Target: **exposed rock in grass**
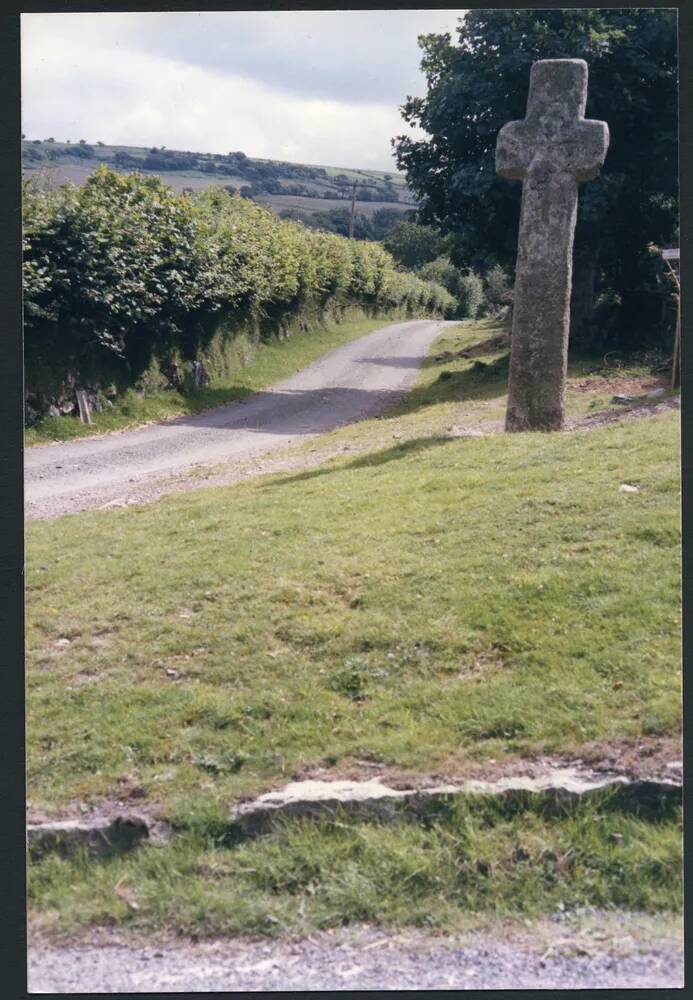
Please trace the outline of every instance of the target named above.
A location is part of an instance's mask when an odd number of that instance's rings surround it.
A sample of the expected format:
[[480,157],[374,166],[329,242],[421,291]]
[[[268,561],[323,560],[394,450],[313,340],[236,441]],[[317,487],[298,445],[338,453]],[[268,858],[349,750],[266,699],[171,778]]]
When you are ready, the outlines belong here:
[[681,798],[681,783],[675,779],[631,780],[621,775],[606,777],[568,767],[551,769],[539,777],[513,776],[492,781],[474,780],[425,788],[395,789],[375,779],[364,781],[322,781],[310,780],[290,783],[282,788],[265,794],[252,801],[238,804],[232,807],[230,818],[233,826],[246,836],[255,836],[269,831],[278,817],[304,818],[344,814],[353,819],[383,822],[394,822],[401,818],[424,818],[451,804],[454,798],[477,795],[492,795],[522,801],[539,797],[548,804],[567,804],[594,792],[612,789],[636,805],[640,803],[648,808],[656,807],[662,799]]
[[27,825],[27,842],[30,855],[35,858],[51,852],[55,852],[65,856],[74,854],[84,848],[90,855],[101,858],[123,853],[133,849],[150,836],[150,825],[142,816],[126,815],[92,817],[82,820],[71,819],[59,822],[48,822]]

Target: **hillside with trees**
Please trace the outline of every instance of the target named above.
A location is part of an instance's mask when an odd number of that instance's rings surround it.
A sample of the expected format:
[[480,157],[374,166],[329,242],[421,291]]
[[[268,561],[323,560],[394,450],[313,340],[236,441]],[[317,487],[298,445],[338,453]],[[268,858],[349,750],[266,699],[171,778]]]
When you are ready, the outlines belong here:
[[307,216],[349,206],[354,194],[359,216],[366,219],[386,207],[402,213],[414,208],[414,200],[402,175],[396,173],[318,166],[253,158],[240,151],[219,154],[172,150],[165,147],[138,147],[106,145],[102,142],[58,142],[53,136],[46,139],[23,139],[23,171],[25,178],[32,176],[52,185],[70,181],[79,185],[99,166],[104,165],[124,175],[136,171],[157,175],[178,193],[219,185],[279,212],[293,209]]

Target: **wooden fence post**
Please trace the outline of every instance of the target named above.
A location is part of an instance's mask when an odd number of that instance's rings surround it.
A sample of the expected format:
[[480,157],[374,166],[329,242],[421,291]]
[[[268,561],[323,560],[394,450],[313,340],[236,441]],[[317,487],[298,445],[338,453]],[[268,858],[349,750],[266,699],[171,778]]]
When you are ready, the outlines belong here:
[[81,389],[76,389],[76,394],[80,418],[83,423],[90,424],[92,423],[90,408],[87,395],[85,391]]

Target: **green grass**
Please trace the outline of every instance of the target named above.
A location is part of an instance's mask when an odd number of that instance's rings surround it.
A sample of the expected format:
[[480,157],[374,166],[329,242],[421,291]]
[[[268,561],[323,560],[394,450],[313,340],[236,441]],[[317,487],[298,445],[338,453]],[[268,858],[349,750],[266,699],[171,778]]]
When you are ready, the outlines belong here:
[[[185,928],[267,930],[363,919],[444,923],[473,906],[489,912],[546,912],[561,902],[657,909],[676,905],[680,843],[676,818],[644,819],[611,807],[605,820],[579,810],[571,817],[480,815],[477,833],[465,840],[475,815],[446,818],[443,830],[346,828],[324,835],[314,827],[289,829],[253,846],[230,848],[219,841],[230,801],[287,782],[298,768],[369,760],[406,773],[464,773],[466,765],[542,752],[577,752],[584,742],[680,733],[680,571],[678,413],[671,412],[580,433],[451,437],[449,427],[498,419],[504,408],[503,352],[464,360],[433,361],[443,347],[476,343],[498,331],[489,323],[451,328],[433,349],[417,389],[388,416],[336,431],[319,442],[341,454],[318,468],[170,497],[148,506],[76,515],[27,525],[29,797],[34,807],[58,815],[68,802],[120,798],[190,827],[181,842],[100,867],[48,860],[36,866],[34,904],[64,921],[130,919]],[[126,875],[142,890],[142,909],[134,911],[102,890]],[[600,393],[596,390],[569,398],[569,410],[583,413]],[[519,838],[532,861],[517,865],[507,861]],[[639,493],[619,493],[622,482],[638,486]]]
[[[50,857],[30,868],[29,905],[41,914],[42,924],[68,932],[90,924],[120,925],[144,931],[166,929],[198,937],[241,933],[272,936],[285,932],[301,934],[341,925],[371,922],[387,927],[412,925],[448,931],[503,921],[532,920],[561,911],[566,918],[591,908],[667,914],[681,908],[681,851],[678,808],[649,820],[620,807],[609,794],[555,814],[528,804],[511,809],[492,800],[460,801],[426,827],[409,821],[391,827],[345,821],[292,821],[264,839],[233,846],[223,840],[224,819],[192,823],[168,846],[145,846],[133,855],[99,863]],[[130,904],[115,892],[117,886],[130,894]]]
[[202,411],[242,398],[300,370],[331,349],[368,333],[392,321],[386,317],[370,318],[362,317],[294,333],[288,339],[251,345],[245,340],[239,346],[239,367],[228,377],[216,381],[214,385],[185,393],[167,389],[141,398],[134,390],[129,390],[115,402],[113,408],[94,414],[92,425],[83,424],[77,416],[44,417],[25,431],[25,444],[29,445],[95,435]]

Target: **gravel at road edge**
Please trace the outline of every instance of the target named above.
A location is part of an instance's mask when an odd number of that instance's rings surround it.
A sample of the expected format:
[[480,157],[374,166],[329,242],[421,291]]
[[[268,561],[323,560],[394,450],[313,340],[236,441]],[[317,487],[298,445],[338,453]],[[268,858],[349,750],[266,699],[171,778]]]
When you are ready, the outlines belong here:
[[235,939],[194,942],[178,939],[134,943],[131,935],[114,931],[92,932],[91,939],[60,946],[38,939],[29,942],[29,993],[169,992],[450,989],[682,988],[683,984],[683,958],[680,941],[669,938],[642,941],[628,935],[628,913],[618,917],[623,932],[621,936],[608,935],[608,944],[572,930],[559,921],[544,921],[539,933],[490,934],[478,932],[442,937],[419,931],[393,933],[369,927],[317,933],[307,938],[266,941]]

